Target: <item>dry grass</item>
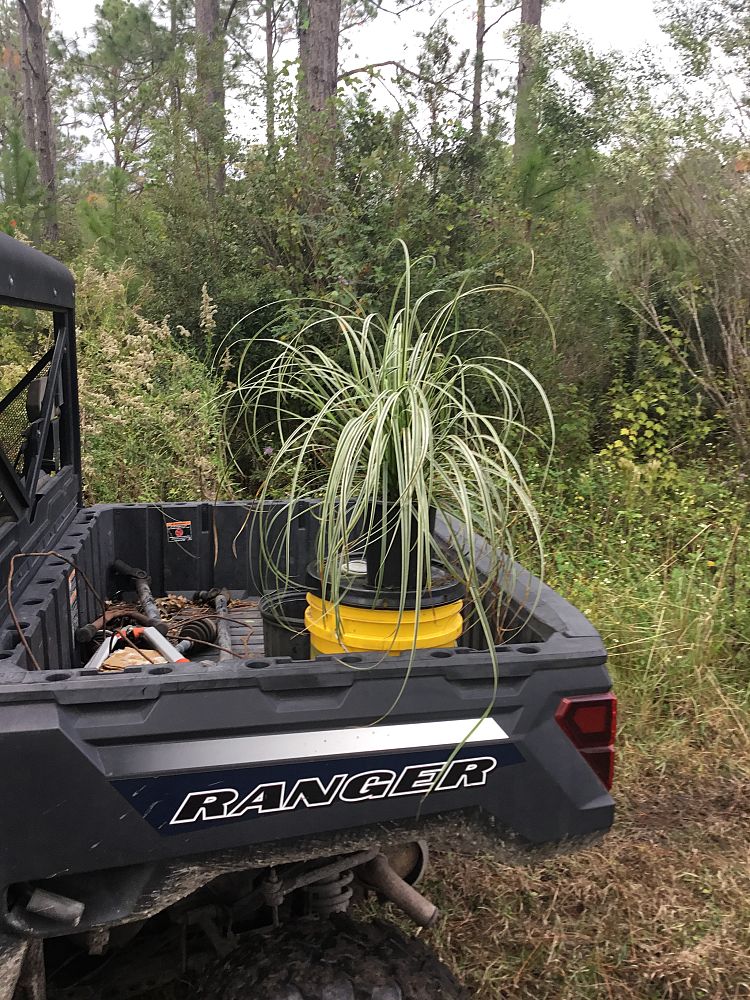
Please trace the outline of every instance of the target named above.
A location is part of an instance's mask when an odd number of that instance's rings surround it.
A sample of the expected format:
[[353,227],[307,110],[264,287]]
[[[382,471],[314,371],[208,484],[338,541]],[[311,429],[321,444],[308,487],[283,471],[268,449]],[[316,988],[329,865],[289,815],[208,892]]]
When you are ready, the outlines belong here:
[[489,859],[437,858],[423,890],[440,904],[447,917],[431,936],[433,945],[482,1000],[668,1000],[732,1000],[750,995],[750,757],[707,751],[685,752],[684,744],[656,760],[652,754],[629,748],[625,773],[617,792],[619,812],[616,828],[604,842],[582,853],[526,868],[507,868]]

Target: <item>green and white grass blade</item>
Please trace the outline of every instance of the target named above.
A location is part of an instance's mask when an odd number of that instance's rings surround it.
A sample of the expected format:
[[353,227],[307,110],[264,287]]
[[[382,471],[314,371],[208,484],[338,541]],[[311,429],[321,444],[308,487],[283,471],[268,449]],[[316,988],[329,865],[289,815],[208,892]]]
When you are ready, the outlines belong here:
[[[324,604],[335,612],[336,630],[341,639],[340,607],[344,601],[342,566],[351,555],[352,545],[379,544],[384,555],[394,543],[392,531],[386,538],[374,513],[377,504],[388,511],[397,499],[403,571],[398,592],[399,623],[407,604],[409,551],[415,550],[418,594],[431,587],[433,562],[460,579],[491,654],[494,690],[498,682],[496,621],[491,621],[485,603],[511,564],[519,528],[534,540],[543,574],[541,530],[518,450],[527,436],[538,445],[541,437],[525,423],[522,400],[528,392],[540,400],[549,422],[549,452],[555,440],[551,408],[539,380],[514,360],[489,356],[462,358],[459,351],[476,338],[492,336],[494,331],[459,326],[461,304],[472,298],[494,294],[530,295],[511,285],[464,287],[450,297],[435,288],[415,298],[412,287],[413,264],[403,243],[404,267],[387,315],[367,312],[362,302],[348,308],[324,303],[312,304],[298,333],[290,338],[273,337],[270,324],[243,344],[233,405],[233,434],[242,427],[258,452],[270,432],[278,442],[257,497],[261,511],[283,476],[291,500],[317,499],[319,524],[316,560],[323,582]],[[294,502],[272,515],[283,520],[283,560],[266,542],[276,531],[260,531],[263,556],[283,586],[289,579],[289,556],[297,514]],[[430,508],[461,524],[465,546],[454,536],[451,556],[430,536]],[[402,690],[411,673],[421,610],[418,597],[411,654],[405,667]],[[262,344],[277,357],[254,366],[253,352]],[[475,535],[483,539],[481,555],[487,558],[487,573],[478,573]],[[478,410],[474,401],[481,396],[492,401],[492,412]],[[536,303],[550,328],[553,348],[555,335],[548,314]],[[335,351],[323,348],[325,332]]]

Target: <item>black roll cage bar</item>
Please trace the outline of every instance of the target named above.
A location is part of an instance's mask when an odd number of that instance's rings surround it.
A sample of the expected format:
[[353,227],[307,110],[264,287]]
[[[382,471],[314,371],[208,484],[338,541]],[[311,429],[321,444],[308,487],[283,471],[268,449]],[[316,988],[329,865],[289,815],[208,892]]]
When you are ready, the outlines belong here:
[[0,305],[52,312],[53,338],[52,346],[21,380],[0,402],[0,420],[7,409],[48,369],[39,417],[29,424],[27,446],[30,462],[21,476],[0,444],[0,493],[16,521],[26,517],[33,519],[37,490],[53,422],[57,421],[54,444],[59,453],[60,469],[70,466],[81,481],[80,430],[75,333],[75,283],[71,272],[57,260],[5,234],[0,232]]

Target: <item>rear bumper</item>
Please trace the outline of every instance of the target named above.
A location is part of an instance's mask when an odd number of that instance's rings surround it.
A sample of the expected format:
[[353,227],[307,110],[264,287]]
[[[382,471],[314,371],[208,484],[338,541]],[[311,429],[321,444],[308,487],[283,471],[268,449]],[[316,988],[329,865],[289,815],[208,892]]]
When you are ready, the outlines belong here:
[[[613,823],[614,801],[553,719],[562,696],[609,690],[602,647],[592,640],[575,640],[573,651],[562,638],[549,640],[537,657],[508,650],[490,719],[480,722],[494,694],[489,654],[459,650],[447,656],[419,655],[399,699],[404,666],[397,657],[363,671],[335,663],[273,663],[264,669],[186,665],[168,676],[144,673],[99,679],[75,676],[56,685],[28,682],[0,691],[0,793],[5,803],[0,844],[0,884],[41,883],[79,899],[88,895],[88,924],[132,918],[167,877],[184,886],[213,873],[359,849],[363,845],[427,836],[458,850],[489,851],[509,861],[601,834]],[[30,924],[22,926],[5,912],[5,925],[24,932],[54,933],[56,929]]]

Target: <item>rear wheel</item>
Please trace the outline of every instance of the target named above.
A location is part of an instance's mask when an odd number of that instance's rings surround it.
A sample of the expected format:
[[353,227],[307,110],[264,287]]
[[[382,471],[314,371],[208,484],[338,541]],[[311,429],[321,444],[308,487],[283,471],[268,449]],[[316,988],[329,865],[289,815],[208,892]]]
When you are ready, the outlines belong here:
[[199,994],[202,1000],[467,1000],[469,994],[423,942],[406,936],[393,925],[379,921],[368,924],[355,922],[343,915],[335,915],[329,919],[291,924],[262,939],[256,938],[233,953],[222,965],[211,969]]

